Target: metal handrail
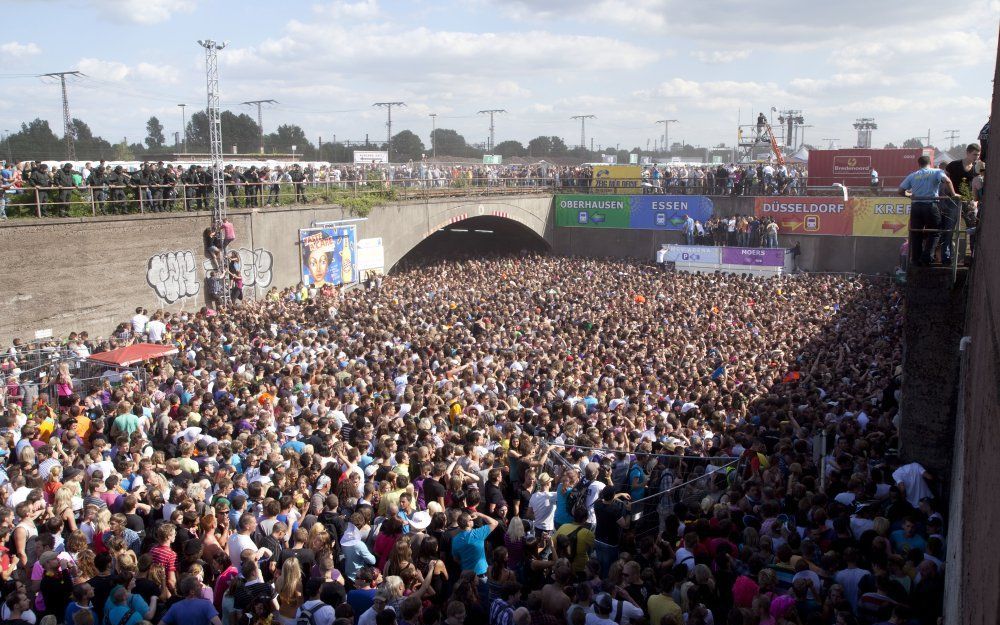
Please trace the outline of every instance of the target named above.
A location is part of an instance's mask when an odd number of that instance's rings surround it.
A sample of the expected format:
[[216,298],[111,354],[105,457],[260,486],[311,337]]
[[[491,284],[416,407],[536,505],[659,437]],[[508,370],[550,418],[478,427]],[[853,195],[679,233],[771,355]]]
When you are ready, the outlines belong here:
[[[908,196],[911,202],[932,203],[937,203],[943,200],[958,202],[960,213],[956,218],[951,228],[916,228],[908,228],[908,234],[917,233],[945,233],[951,238],[952,250],[950,262],[950,271],[952,275],[952,285],[957,281],[957,274],[959,251],[963,235],[968,242],[968,233],[960,227],[961,221],[961,211],[963,199],[960,195],[950,196]],[[911,262],[915,254],[921,253],[921,250],[913,250],[911,245],[909,252]]]

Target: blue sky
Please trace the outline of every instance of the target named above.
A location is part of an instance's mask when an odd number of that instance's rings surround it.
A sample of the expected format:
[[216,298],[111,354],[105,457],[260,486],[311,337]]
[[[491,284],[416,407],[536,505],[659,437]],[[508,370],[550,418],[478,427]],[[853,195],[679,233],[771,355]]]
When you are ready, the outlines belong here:
[[806,142],[826,146],[829,138],[848,148],[855,143],[854,118],[874,117],[879,125],[872,142],[878,146],[931,132],[932,143],[947,148],[946,130],[957,129],[959,143],[972,141],[988,115],[1000,12],[998,0],[970,0],[956,9],[931,0],[839,0],[835,2],[754,0],[700,2],[669,0],[337,0],[332,2],[200,0],[28,0],[7,5],[5,23],[23,25],[0,34],[0,50],[7,62],[0,83],[0,130],[15,129],[23,121],[42,116],[61,134],[61,104],[58,85],[32,75],[75,68],[88,76],[70,83],[71,112],[109,140],[142,141],[147,117],[159,116],[170,139],[182,124],[177,102],[189,104],[188,113],[205,103],[204,60],[196,39],[209,38],[230,42],[220,56],[222,102],[228,109],[255,113],[240,101],[270,98],[280,101],[263,112],[266,132],[283,123],[299,123],[313,140],[384,138],[385,113],[370,106],[378,100],[405,101],[408,107],[394,112],[394,132],[409,127],[429,145],[430,113],[438,113],[438,127],[455,128],[471,142],[486,140],[489,119],[478,110],[503,107],[509,113],[496,117],[497,141],[559,134],[571,145],[579,142],[580,126],[570,116],[593,113],[586,132],[598,144],[645,148],[663,133],[656,120],[671,118],[670,139],[703,145],[734,142],[739,112],[745,124],[758,111],[801,109],[806,120]]

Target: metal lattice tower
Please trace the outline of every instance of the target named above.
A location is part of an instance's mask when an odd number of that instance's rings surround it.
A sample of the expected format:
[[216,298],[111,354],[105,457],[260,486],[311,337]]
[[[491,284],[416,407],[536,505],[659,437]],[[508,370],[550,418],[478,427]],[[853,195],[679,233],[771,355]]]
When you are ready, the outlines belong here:
[[680,123],[675,119],[666,119],[664,120],[657,120],[656,124],[657,123],[664,123],[663,147],[663,151],[669,153],[670,149],[668,140],[669,136],[669,127],[670,123]]
[[259,153],[263,155],[265,151],[264,142],[264,132],[262,120],[261,104],[277,104],[278,102],[272,99],[262,99],[264,100],[243,101],[242,104],[251,106],[256,105],[257,109],[257,118],[260,136],[260,142]]
[[502,114],[508,112],[504,109],[489,109],[487,110],[481,110],[476,114],[488,114],[490,118],[490,125],[489,130],[490,130],[488,150],[487,151],[492,154],[495,143],[494,139],[495,137],[494,114]]
[[220,222],[226,218],[226,197],[223,178],[223,151],[221,129],[221,117],[219,95],[218,53],[227,45],[207,39],[197,41],[206,50],[207,111],[210,140],[210,154],[212,165],[212,175],[214,199],[213,210],[213,221]]
[[798,139],[798,129],[804,125],[804,118],[801,110],[784,110],[779,112],[779,123],[786,127],[785,138],[785,146],[795,149],[802,143]]
[[393,107],[404,107],[406,106],[404,102],[378,102],[373,104],[374,107],[387,108],[387,143],[386,141],[387,149],[387,156],[390,163],[392,158],[391,151],[391,133],[392,123],[391,112]]
[[585,125],[586,119],[596,118],[596,116],[592,114],[588,114],[586,115],[581,115],[571,116],[571,119],[579,119],[581,123],[581,138],[580,147],[586,151],[586,140]]
[[872,131],[878,128],[873,118],[858,118],[852,127],[858,131],[857,144],[857,148],[871,148],[871,139]]
[[66,76],[82,76],[83,74],[77,71],[68,71],[43,74],[42,77],[59,77],[61,85],[64,128],[64,140],[66,145],[67,159],[71,161],[76,160],[75,149],[75,135],[70,115],[66,82]]

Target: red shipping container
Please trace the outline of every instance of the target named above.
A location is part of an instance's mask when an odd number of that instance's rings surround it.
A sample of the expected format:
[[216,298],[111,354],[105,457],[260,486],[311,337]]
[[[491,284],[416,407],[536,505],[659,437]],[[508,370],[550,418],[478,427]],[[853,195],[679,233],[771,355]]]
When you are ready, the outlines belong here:
[[894,192],[906,175],[918,169],[917,160],[924,152],[924,148],[892,149],[858,149],[810,150],[808,160],[808,186],[830,186],[836,182],[849,187],[869,187],[871,182],[870,171],[872,167],[879,173],[879,186],[889,192]]

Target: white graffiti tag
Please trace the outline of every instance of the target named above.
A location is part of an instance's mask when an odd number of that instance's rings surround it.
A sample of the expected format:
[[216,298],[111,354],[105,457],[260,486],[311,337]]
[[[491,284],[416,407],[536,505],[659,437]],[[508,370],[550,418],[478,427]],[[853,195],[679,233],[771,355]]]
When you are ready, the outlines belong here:
[[164,252],[153,256],[149,259],[146,275],[147,282],[155,290],[159,297],[168,303],[173,303],[182,298],[197,296],[200,289],[194,256],[191,251]]
[[[244,283],[244,288],[256,286],[263,288],[270,286],[273,276],[272,272],[273,262],[273,257],[270,251],[260,248],[253,250],[246,248],[238,248],[238,252],[241,266],[240,272]],[[206,275],[215,270],[211,260],[205,260],[203,265]]]

